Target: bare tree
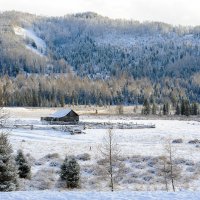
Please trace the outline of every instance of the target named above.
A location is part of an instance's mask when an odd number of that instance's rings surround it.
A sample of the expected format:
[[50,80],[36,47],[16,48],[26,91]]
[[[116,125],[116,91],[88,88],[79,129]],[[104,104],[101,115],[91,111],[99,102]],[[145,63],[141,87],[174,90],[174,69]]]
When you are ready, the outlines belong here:
[[[103,159],[103,163],[104,163],[102,166],[104,170],[109,177],[110,183],[111,191],[114,191],[115,180],[115,176],[118,172],[120,167],[119,161],[120,163],[119,154],[120,152],[118,144],[117,144],[115,135],[112,129],[109,129],[106,136],[104,137],[103,142],[99,149],[100,149],[101,158]],[[118,170],[116,169],[117,164],[118,166]]]
[[166,140],[164,148],[165,152],[165,156],[163,156],[163,170],[164,178],[167,192],[169,190],[168,185],[168,179],[171,183],[172,189],[175,193],[176,189],[175,186],[175,182],[180,176],[181,170],[175,163],[175,155],[176,151],[174,147],[173,149],[172,143],[172,140],[170,138]]
[[6,113],[4,109],[2,108],[4,107],[0,107],[0,128],[5,128],[6,123],[9,117],[8,113]]
[[163,164],[161,169],[162,175],[163,173],[165,187],[166,191],[169,191],[168,184],[168,175],[167,164],[167,160],[165,156],[162,156],[161,159]]

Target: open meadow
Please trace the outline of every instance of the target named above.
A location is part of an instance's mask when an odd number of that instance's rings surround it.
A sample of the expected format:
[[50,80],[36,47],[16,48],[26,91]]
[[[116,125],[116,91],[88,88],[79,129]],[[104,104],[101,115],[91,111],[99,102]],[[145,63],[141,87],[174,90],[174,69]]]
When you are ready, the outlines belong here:
[[[95,108],[76,107],[73,109],[80,114],[80,123],[91,123],[105,124],[109,122],[114,125],[120,123],[129,123],[149,125],[154,124],[156,128],[128,129],[112,129],[120,154],[119,162],[124,165],[117,172],[116,179],[115,190],[119,191],[124,189],[140,191],[146,191],[165,190],[165,186],[162,173],[163,164],[161,158],[166,155],[165,147],[168,139],[171,141],[174,162],[179,169],[179,171],[175,185],[177,190],[189,189],[195,191],[200,189],[199,183],[200,167],[200,145],[198,140],[200,139],[200,122],[186,119],[184,120],[156,119],[141,117],[130,113],[127,115],[109,115],[106,109],[111,109],[115,110],[117,108],[99,108],[100,114],[95,114]],[[7,122],[9,129],[9,138],[15,154],[18,149],[22,149],[27,156],[32,168],[32,178],[29,180],[23,180],[20,184],[21,190],[43,190],[48,189],[61,191],[65,189],[59,179],[59,171],[65,155],[73,156],[77,159],[81,167],[81,191],[95,190],[96,191],[109,191],[109,182],[102,170],[104,164],[100,154],[100,147],[103,143],[103,140],[109,130],[101,126],[91,127],[78,127],[83,129],[82,134],[71,135],[65,128],[66,125],[50,125],[40,121],[40,117],[46,116],[60,109],[58,108],[43,108],[39,109],[35,108],[5,108],[4,111],[10,114]],[[125,110],[134,110],[134,108],[125,108]]]

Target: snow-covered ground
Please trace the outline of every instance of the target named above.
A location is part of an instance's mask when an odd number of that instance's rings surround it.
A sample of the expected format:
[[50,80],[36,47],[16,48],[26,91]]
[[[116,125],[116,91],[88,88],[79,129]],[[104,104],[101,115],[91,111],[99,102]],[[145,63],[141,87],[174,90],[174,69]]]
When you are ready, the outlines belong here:
[[33,45],[28,44],[27,43],[26,48],[41,56],[43,56],[45,54],[46,50],[46,43],[40,38],[36,35],[34,31],[20,27],[16,26],[15,28],[14,26],[14,30],[15,34],[21,36],[25,39],[30,39],[35,42],[36,46],[36,47],[31,46]]
[[[183,138],[183,144],[176,144],[178,156],[194,160],[198,159],[200,151],[192,145],[188,144],[189,141],[195,139],[200,139],[200,122],[190,121],[164,120],[137,120],[124,118],[119,120],[114,118],[107,119],[106,116],[104,119],[93,116],[92,118],[87,116],[81,116],[80,120],[84,122],[110,122],[114,123],[121,122],[131,122],[141,124],[156,124],[156,129],[117,129],[113,130],[116,136],[119,145],[124,155],[130,155],[137,154],[135,155],[157,156],[162,155],[165,139],[169,138],[174,139]],[[31,151],[34,157],[40,157],[46,155],[49,151],[49,149],[62,154],[61,148],[66,148],[73,153],[76,154],[83,152],[88,152],[94,155],[96,151],[89,152],[90,146],[94,149],[100,144],[108,129],[85,129],[86,134],[76,135],[71,135],[67,132],[51,130],[48,129],[48,125],[44,125],[43,128],[34,130],[34,125],[33,130],[20,128],[18,129],[13,129],[10,134],[11,141],[15,141],[14,144],[15,149],[22,145],[21,141],[24,140],[23,145],[24,151],[28,152]],[[19,118],[21,119],[14,118],[12,123],[37,124],[41,124],[40,119],[36,118]],[[35,149],[35,145],[30,145],[30,143],[35,144],[39,147]],[[44,148],[43,142],[46,144]]]
[[[200,173],[200,147],[195,144],[189,144],[188,142],[195,139],[200,139],[200,122],[196,121],[160,120],[136,120],[133,116],[81,115],[80,122],[97,122],[126,123],[131,122],[141,124],[155,124],[157,128],[145,129],[113,129],[116,141],[121,151],[120,153],[125,166],[124,173],[120,178],[119,183],[115,189],[118,190],[133,190],[148,191],[163,190],[163,185],[159,183],[161,177],[157,177],[156,172],[160,166],[159,160],[158,156],[164,155],[164,147],[168,138],[175,139],[182,139],[183,143],[172,145],[175,150],[175,157],[183,170],[181,176],[180,181],[175,184],[178,191],[184,189],[195,191],[200,191],[199,177]],[[62,128],[41,123],[39,116],[46,116],[57,110],[53,109],[41,109],[11,108],[9,110],[11,118],[9,120],[10,124],[34,125],[34,126],[14,128],[10,131],[10,140],[15,153],[18,149],[22,149],[27,154],[28,154],[32,164],[32,180],[21,183],[22,190],[41,190],[46,189],[59,191],[63,189],[57,186],[57,182],[59,177],[58,171],[61,163],[66,155],[74,155],[76,158],[85,153],[91,157],[87,161],[79,160],[81,167],[81,191],[110,191],[107,182],[101,178],[97,171],[99,156],[99,148],[107,132],[107,129],[87,129],[83,131],[87,134],[72,135],[68,132],[63,131]],[[50,178],[38,186],[38,183],[47,177]],[[113,197],[108,195],[108,199]],[[176,198],[180,199],[178,195]]]
[[44,191],[46,192],[20,192],[4,193],[0,193],[0,199],[3,200],[48,200],[80,200],[128,200],[132,199],[137,200],[170,200],[168,199],[175,200],[199,200],[200,193],[184,192],[173,193],[159,192],[128,192],[97,192],[48,192]]

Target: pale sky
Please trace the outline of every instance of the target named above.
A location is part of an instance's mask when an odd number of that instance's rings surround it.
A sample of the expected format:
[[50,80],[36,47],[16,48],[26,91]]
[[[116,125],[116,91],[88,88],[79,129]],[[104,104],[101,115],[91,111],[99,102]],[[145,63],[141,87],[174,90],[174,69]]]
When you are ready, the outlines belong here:
[[111,18],[117,18],[132,19],[142,21],[160,21],[176,25],[200,25],[200,0],[0,0],[0,11],[13,10],[22,11],[36,14],[40,15],[53,16],[62,16],[68,14],[80,12],[92,11],[102,15],[107,16]]

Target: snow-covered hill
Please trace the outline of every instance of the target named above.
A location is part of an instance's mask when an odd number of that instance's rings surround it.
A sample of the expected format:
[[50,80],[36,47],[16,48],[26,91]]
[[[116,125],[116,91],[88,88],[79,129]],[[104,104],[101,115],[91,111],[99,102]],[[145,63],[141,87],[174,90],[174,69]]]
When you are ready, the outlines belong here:
[[27,29],[21,27],[15,26],[14,29],[15,34],[20,36],[24,38],[26,42],[26,48],[37,54],[41,56],[45,56],[44,55],[46,51],[46,43],[40,38],[39,38],[33,30]]

